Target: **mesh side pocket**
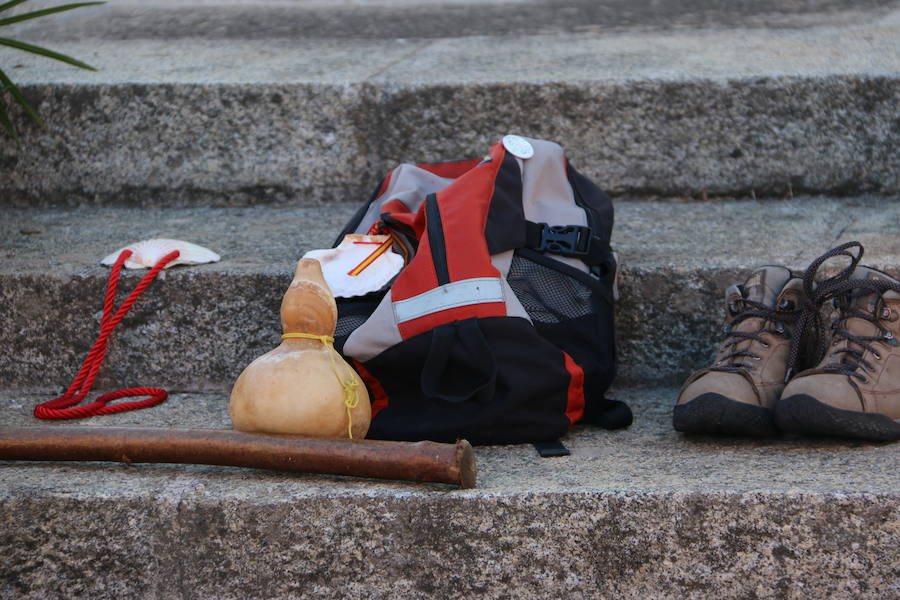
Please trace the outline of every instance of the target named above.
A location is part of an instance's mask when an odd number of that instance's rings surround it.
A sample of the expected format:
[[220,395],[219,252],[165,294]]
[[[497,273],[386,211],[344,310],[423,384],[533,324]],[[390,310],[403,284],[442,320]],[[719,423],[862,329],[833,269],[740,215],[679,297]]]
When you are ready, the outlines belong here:
[[512,261],[508,277],[509,284],[533,321],[544,323],[559,323],[587,315],[595,311],[591,301],[592,291],[586,285],[560,272],[516,255]]
[[353,331],[364,323],[368,317],[367,315],[349,315],[340,317],[337,321],[335,333],[335,338],[344,338],[350,335]]
[[337,300],[338,315],[334,337],[335,341],[335,348],[342,352],[344,343],[351,334],[368,319],[377,307],[384,295],[382,291],[348,299],[341,298]]

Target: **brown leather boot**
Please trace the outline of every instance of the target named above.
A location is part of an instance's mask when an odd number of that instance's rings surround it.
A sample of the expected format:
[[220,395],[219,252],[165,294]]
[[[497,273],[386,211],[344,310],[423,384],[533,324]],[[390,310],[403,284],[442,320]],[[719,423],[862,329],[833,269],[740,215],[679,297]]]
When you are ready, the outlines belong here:
[[851,437],[879,441],[894,441],[900,439],[900,299],[900,282],[882,272],[866,267],[855,267],[850,278],[827,288],[825,297],[833,299],[838,314],[832,324],[833,336],[824,356],[815,368],[799,373],[789,382],[776,406],[776,422],[782,430],[794,433]]
[[773,408],[783,389],[791,338],[791,326],[804,300],[802,279],[786,268],[778,266],[764,266],[755,271],[743,285],[733,285],[726,292],[725,337],[719,348],[713,365],[693,373],[683,385],[674,408],[673,423],[676,430],[693,433],[751,435],[763,436],[776,434]]

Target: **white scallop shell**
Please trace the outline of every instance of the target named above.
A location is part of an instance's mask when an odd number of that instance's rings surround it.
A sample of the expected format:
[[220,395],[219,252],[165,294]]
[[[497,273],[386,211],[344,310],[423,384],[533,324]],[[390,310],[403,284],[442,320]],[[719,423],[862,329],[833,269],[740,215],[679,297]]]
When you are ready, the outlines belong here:
[[335,297],[353,297],[379,290],[385,285],[402,269],[404,262],[401,256],[389,249],[380,256],[359,274],[352,277],[349,273],[365,260],[378,248],[378,244],[386,242],[390,236],[378,235],[363,235],[351,234],[345,236],[340,245],[336,248],[325,250],[314,250],[306,253],[303,257],[317,259],[321,264],[324,278]]
[[123,250],[130,250],[134,253],[124,263],[125,268],[132,269],[153,268],[162,257],[177,249],[180,253],[178,258],[167,264],[165,268],[177,265],[190,264],[199,264],[220,261],[220,255],[208,249],[186,241],[167,239],[151,239],[134,243],[124,247],[111,254],[102,260],[101,264],[109,266],[113,265]]

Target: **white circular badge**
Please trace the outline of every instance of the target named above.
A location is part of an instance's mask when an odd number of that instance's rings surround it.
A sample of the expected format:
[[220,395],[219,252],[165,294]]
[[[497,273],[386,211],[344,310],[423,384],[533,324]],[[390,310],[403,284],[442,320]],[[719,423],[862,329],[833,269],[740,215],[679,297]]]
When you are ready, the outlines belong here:
[[534,154],[534,150],[532,146],[528,141],[521,137],[516,135],[507,135],[503,137],[502,142],[506,150],[518,158],[523,159],[531,158]]

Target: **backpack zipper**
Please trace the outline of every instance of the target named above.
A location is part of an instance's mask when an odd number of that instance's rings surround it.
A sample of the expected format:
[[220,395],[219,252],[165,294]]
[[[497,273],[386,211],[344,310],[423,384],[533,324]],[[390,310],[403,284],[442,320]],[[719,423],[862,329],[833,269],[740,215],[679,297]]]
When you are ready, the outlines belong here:
[[451,282],[448,269],[446,246],[439,207],[437,198],[437,194],[433,193],[426,196],[426,229],[428,237],[430,250],[437,278],[438,285],[445,285]]

